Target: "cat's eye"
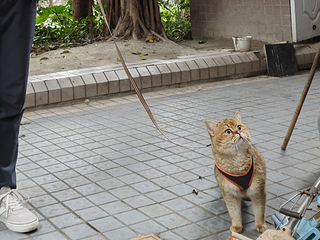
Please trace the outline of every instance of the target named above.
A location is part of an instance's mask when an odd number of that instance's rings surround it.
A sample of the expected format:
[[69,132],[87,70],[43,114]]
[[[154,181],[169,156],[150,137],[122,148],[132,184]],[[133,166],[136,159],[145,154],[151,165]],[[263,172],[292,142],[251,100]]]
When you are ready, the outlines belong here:
[[241,125],[239,125],[237,126],[238,130],[241,130],[241,128],[242,130]]
[[229,129],[228,129],[226,130],[225,131],[226,134],[231,134],[233,132]]

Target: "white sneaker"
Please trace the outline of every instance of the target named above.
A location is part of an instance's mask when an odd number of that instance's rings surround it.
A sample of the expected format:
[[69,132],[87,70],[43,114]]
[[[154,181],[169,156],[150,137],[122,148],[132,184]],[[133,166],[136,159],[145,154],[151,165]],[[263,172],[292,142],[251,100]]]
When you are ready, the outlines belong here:
[[0,221],[4,223],[7,227],[9,229],[15,232],[29,232],[34,230],[38,228],[39,222],[37,217],[21,203],[28,201],[29,197],[25,194],[20,191],[15,189],[11,189],[8,187],[2,187],[0,190]]

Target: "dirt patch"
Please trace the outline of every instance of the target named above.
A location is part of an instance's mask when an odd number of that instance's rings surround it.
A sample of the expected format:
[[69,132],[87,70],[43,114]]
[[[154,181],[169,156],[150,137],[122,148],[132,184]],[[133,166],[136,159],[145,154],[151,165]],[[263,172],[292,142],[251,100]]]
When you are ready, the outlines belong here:
[[[118,57],[114,42],[106,41],[102,41],[83,46],[64,49],[60,49],[46,52],[38,55],[32,54],[30,61],[30,75],[38,75],[86,68],[109,65],[121,64]],[[180,56],[196,55],[209,52],[226,51],[234,49],[232,39],[209,39],[211,40],[200,40],[181,41],[177,43],[160,41],[160,42],[149,43],[142,41],[131,40],[118,42],[117,44],[121,52],[126,63],[134,63],[157,59],[164,60],[175,59]],[[251,50],[261,50],[265,43],[252,40]]]

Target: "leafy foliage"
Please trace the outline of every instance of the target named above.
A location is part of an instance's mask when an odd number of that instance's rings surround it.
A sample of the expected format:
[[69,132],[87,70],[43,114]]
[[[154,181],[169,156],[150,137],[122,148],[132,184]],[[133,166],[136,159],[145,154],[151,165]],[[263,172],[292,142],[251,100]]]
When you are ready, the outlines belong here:
[[[38,9],[36,23],[35,33],[33,42],[35,46],[42,47],[48,45],[54,45],[53,47],[59,46],[72,45],[78,45],[89,41],[90,26],[90,22],[89,17],[83,19],[79,21],[74,22],[72,18],[72,1],[70,0],[66,3],[68,4],[57,6],[41,7]],[[93,34],[95,38],[101,37],[102,30],[102,17],[99,10],[95,7],[93,13]]]
[[[35,34],[34,37],[34,46],[37,48],[56,48],[60,46],[84,44],[89,41],[90,31],[90,21],[88,17],[79,21],[74,22],[72,16],[72,1],[70,0],[64,5],[44,7],[39,7],[37,14]],[[181,39],[191,39],[190,0],[159,0],[161,19],[167,36],[180,40]],[[105,24],[99,8],[99,4],[95,4],[93,11],[93,35],[94,39],[99,39],[103,36],[105,28]]]
[[191,39],[191,31],[190,8],[190,0],[159,0],[161,19],[167,36],[176,38],[177,39]]

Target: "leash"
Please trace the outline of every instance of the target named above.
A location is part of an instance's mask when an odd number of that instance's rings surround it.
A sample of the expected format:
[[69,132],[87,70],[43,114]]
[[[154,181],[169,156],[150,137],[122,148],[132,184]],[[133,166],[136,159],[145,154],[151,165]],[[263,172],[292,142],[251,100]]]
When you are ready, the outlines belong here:
[[[193,146],[183,145],[175,142],[170,139],[161,129],[158,125],[149,107],[135,81],[128,69],[120,51],[116,42],[115,40],[114,42],[115,46],[119,57],[123,67],[135,91],[139,99],[149,116],[154,125],[161,134],[170,142],[183,147],[190,148],[200,148],[203,146]],[[114,37],[112,33],[106,17],[106,15],[102,5],[101,0],[97,0],[98,3],[104,19],[110,34],[111,38],[113,38],[117,39],[118,38]]]

